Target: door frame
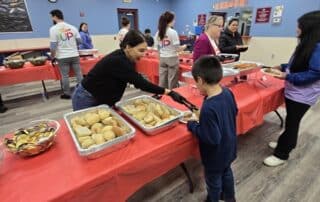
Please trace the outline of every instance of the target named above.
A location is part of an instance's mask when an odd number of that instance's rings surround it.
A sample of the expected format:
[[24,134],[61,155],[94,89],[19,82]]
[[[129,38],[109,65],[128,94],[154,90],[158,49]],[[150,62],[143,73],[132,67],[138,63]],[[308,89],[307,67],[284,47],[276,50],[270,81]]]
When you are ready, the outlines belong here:
[[134,9],[122,8],[117,8],[117,14],[122,13],[133,13],[134,17],[134,24],[135,26],[131,28],[138,30],[139,25],[138,24],[138,9]]

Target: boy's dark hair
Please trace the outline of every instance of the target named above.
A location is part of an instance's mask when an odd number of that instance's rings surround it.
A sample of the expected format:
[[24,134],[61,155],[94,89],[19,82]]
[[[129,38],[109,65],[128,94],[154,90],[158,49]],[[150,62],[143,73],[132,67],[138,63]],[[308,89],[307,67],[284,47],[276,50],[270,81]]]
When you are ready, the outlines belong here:
[[144,35],[141,32],[137,30],[130,30],[125,36],[123,40],[120,45],[121,50],[122,49],[125,49],[128,44],[130,47],[134,47],[140,44],[141,43],[146,42]]
[[128,18],[126,17],[122,17],[121,20],[121,25],[124,27],[128,25],[129,23],[130,25],[130,22]]
[[218,84],[222,78],[223,77],[223,73],[221,65],[219,61],[216,57],[212,56],[203,56],[197,60],[194,64],[192,68],[192,74],[195,80],[197,81],[199,77],[204,80],[204,82],[210,85],[214,84]]
[[53,18],[54,16],[61,20],[63,20],[64,19],[62,11],[58,9],[54,9],[56,10],[52,10],[50,13]]
[[145,29],[144,33],[146,34],[150,34],[151,32],[151,30],[147,28],[148,29]]

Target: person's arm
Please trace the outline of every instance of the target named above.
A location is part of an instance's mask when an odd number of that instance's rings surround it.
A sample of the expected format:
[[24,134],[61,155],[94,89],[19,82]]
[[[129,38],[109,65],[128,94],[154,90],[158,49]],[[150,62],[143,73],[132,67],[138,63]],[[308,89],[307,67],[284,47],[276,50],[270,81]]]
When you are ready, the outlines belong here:
[[209,42],[205,40],[206,39],[200,38],[195,42],[193,50],[193,59],[194,61],[198,59],[200,57],[204,55],[212,54],[208,51],[207,43]]
[[307,71],[294,73],[287,74],[285,78],[287,81],[297,86],[306,85],[310,84],[316,81],[320,80],[320,45],[317,45],[309,61],[309,64],[305,64],[309,66],[309,68]]
[[172,45],[176,48],[177,52],[179,52],[185,50],[187,46],[185,45],[180,45],[180,42],[178,34],[174,29],[173,31],[175,32],[172,32],[171,41],[172,41]]
[[154,40],[152,36],[150,36],[151,45],[150,43],[151,47],[155,46],[154,45]]
[[89,42],[88,37],[85,33],[81,32],[80,33],[82,43],[79,45],[80,49],[90,49],[90,45]]
[[52,27],[49,32],[50,42],[50,46],[51,58],[55,58],[56,56],[56,52],[58,44],[58,40],[56,35]]
[[201,142],[212,145],[216,145],[220,144],[221,138],[221,134],[219,129],[217,116],[215,113],[211,113],[206,110],[202,109],[201,112],[200,118],[200,122],[192,121],[188,121],[187,126],[188,130],[192,132]]
[[114,65],[118,67],[113,73],[114,77],[115,77],[123,81],[128,82],[132,84],[137,88],[151,93],[160,94],[164,94],[166,93],[165,88],[163,88],[152,83],[143,78],[142,75],[135,71],[134,67],[133,67],[128,63],[121,61],[125,59],[122,58],[118,58],[112,65]]
[[236,45],[229,45],[229,43],[227,37],[221,36],[219,40],[219,48],[222,53],[235,53],[237,52],[237,48]]
[[77,32],[79,31],[75,29],[75,33],[76,37],[75,35],[77,46],[79,46],[82,42],[82,40],[79,32]]

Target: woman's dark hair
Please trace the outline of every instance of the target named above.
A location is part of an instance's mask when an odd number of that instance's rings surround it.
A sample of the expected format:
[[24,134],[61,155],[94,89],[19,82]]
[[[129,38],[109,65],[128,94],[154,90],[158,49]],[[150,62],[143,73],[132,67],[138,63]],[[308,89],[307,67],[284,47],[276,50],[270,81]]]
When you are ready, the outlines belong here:
[[83,22],[82,22],[79,27],[79,32],[82,31],[82,27],[83,25],[87,25],[87,23]]
[[174,20],[175,16],[172,12],[168,11],[167,11],[161,15],[159,19],[158,27],[158,31],[159,31],[158,35],[161,41],[162,40],[163,40],[165,36],[167,28],[167,25]]
[[195,62],[192,68],[192,74],[195,80],[197,81],[199,76],[203,81],[210,85],[214,84],[218,84],[222,78],[223,74],[222,68],[220,63],[218,59],[216,57],[212,56],[202,56]]
[[228,25],[229,27],[232,23],[233,22],[235,21],[239,23],[239,19],[237,18],[233,18],[228,21]]
[[144,35],[139,31],[137,30],[130,30],[125,36],[123,40],[120,44],[120,48],[123,49],[125,49],[127,46],[128,44],[130,47],[134,47],[140,44],[141,43],[146,42]]
[[298,37],[300,41],[295,50],[293,56],[293,60],[290,69],[291,72],[300,72],[307,71],[309,65],[309,61],[316,46],[316,44],[320,42],[320,11],[312,11],[301,16],[298,20],[298,27],[300,28],[301,32],[301,33]]
[[121,20],[121,25],[124,27],[128,25],[129,23],[130,25],[130,22],[128,18],[126,17],[122,17]]
[[52,10],[50,13],[52,17],[56,16],[57,18],[63,20],[64,19],[63,14],[61,10],[55,9],[56,10]]
[[150,35],[151,31],[148,27],[147,29],[145,29],[144,33],[147,34],[149,33]]

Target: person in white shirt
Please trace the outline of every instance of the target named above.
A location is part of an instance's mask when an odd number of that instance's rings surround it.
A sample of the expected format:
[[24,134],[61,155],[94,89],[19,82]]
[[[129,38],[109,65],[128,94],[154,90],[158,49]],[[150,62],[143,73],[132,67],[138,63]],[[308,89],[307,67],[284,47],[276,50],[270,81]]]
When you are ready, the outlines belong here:
[[125,36],[130,29],[131,24],[130,23],[129,19],[125,17],[122,17],[121,19],[121,23],[122,27],[119,31],[118,34],[118,38],[120,44],[123,40]]
[[175,15],[171,12],[167,11],[161,15],[159,19],[158,30],[155,36],[155,47],[157,47],[159,51],[160,55],[159,78],[159,85],[165,88],[172,89],[178,87],[179,71],[179,64],[178,53],[186,48],[186,45],[180,47],[180,42],[178,34],[173,28],[175,21]]
[[77,79],[77,83],[80,83],[83,77],[81,72],[79,55],[77,47],[81,42],[81,37],[77,29],[73,26],[65,22],[62,11],[58,10],[53,10],[49,13],[51,14],[54,26],[50,27],[50,49],[52,58],[56,58],[58,62],[59,68],[62,78],[62,85],[63,93],[60,97],[63,99],[71,99],[71,94],[69,80],[69,75],[70,67],[72,67]]

